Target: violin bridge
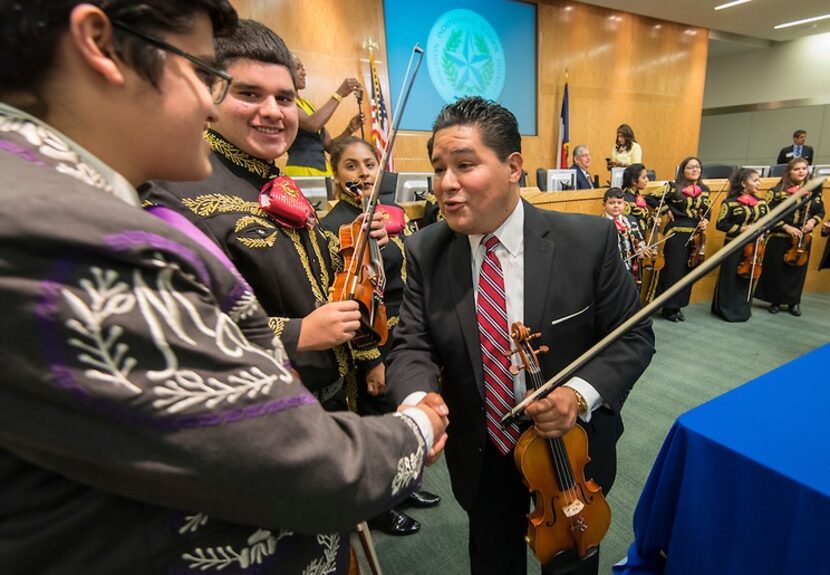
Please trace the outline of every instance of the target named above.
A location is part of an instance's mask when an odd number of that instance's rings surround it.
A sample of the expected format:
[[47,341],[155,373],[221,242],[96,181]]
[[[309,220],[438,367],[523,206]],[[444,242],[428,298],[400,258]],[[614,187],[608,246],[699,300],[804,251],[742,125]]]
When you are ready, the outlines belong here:
[[585,506],[583,502],[579,499],[575,499],[575,500],[562,507],[563,512],[566,517],[572,517],[578,514],[583,510]]

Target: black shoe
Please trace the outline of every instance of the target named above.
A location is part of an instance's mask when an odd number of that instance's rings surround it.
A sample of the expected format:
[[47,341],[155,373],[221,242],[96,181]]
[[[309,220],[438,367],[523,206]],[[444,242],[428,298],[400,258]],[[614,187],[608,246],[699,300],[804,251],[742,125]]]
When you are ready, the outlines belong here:
[[768,309],[769,313],[773,314],[777,314],[779,312],[780,308],[778,304],[771,304]]
[[682,311],[683,310],[678,310],[677,315],[678,319],[681,321],[685,321],[686,318],[685,317]]
[[410,535],[418,532],[421,526],[419,522],[406,514],[396,509],[392,509],[372,519],[367,522],[370,528],[380,531],[389,535],[394,535],[399,536]]
[[430,508],[439,505],[441,500],[440,496],[431,493],[426,491],[415,491],[400,505],[405,506],[410,506],[416,508]]
[[797,317],[802,315],[799,304],[788,305],[788,310],[790,314]]
[[671,310],[664,308],[661,312],[662,317],[667,320],[673,322],[679,322],[680,320],[679,315],[677,310]]

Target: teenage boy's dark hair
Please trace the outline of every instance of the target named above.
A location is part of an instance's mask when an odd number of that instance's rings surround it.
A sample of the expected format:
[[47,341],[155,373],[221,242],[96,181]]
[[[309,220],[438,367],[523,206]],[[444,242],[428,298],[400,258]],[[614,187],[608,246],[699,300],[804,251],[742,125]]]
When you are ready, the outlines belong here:
[[253,20],[240,20],[234,33],[226,37],[218,38],[215,45],[217,62],[220,66],[227,67],[235,60],[241,58],[285,66],[290,72],[296,85],[294,57],[280,37],[265,25]]
[[[186,32],[190,30],[198,13],[206,13],[211,20],[215,37],[231,34],[237,23],[237,13],[227,0],[5,0],[0,0],[0,98],[9,93],[30,93],[38,100],[36,106],[44,106],[40,92],[43,82],[53,67],[58,44],[67,28],[70,13],[78,4],[93,4],[105,11],[109,18],[154,35]],[[159,49],[143,40],[120,30],[114,29],[117,55],[133,68],[139,75],[155,86],[160,78],[164,56]]]
[[467,97],[445,106],[440,112],[433,125],[433,135],[427,143],[428,153],[432,157],[434,135],[440,130],[458,125],[478,127],[483,143],[495,152],[500,161],[504,162],[510,154],[521,151],[521,139],[516,118],[508,109],[495,102],[486,100],[480,97]]

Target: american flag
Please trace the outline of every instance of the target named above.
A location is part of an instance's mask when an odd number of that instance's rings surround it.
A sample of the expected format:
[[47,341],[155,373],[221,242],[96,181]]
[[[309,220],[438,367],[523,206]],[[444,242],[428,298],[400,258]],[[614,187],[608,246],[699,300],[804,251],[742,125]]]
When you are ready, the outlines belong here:
[[[373,52],[370,52],[370,59],[372,86],[371,101],[371,112],[372,122],[371,139],[380,157],[384,153],[389,135],[389,125],[390,123],[385,104],[377,71]],[[394,171],[394,167],[391,156],[385,169],[387,171]]]

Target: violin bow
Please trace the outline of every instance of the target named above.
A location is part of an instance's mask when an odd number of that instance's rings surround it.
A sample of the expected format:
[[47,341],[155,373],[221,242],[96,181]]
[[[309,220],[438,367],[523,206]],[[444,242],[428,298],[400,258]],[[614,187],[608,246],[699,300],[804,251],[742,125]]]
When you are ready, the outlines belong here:
[[[369,229],[375,213],[379,198],[383,178],[399,128],[401,119],[419,68],[423,58],[424,50],[416,43],[412,51],[401,91],[401,96],[395,111],[392,128],[381,158],[371,194],[365,204],[365,215],[355,254],[349,267],[347,277],[353,278],[348,288],[350,297],[354,295],[357,283],[357,265],[368,246]],[[417,54],[414,71],[409,74]]]
[[506,414],[501,418],[500,425],[505,428],[515,422],[523,413],[528,404],[547,395],[573,374],[641,321],[651,316],[667,301],[681,291],[698,280],[717,267],[724,259],[776,223],[791,211],[800,207],[798,202],[811,202],[814,191],[822,186],[825,178],[820,178],[810,182],[798,193],[794,194],[752,225],[713,255],[691,271],[650,303],[634,314],[554,376],[538,389],[529,394]]
[[758,262],[758,251],[760,246],[764,243],[766,234],[763,233],[757,237],[755,241],[755,246],[753,252],[753,257],[752,264],[750,268],[750,273],[747,297],[746,301],[750,302],[752,298],[754,273],[754,270]]
[[660,213],[664,204],[666,195],[671,188],[671,184],[668,182],[666,182],[663,187],[663,192],[659,204],[655,213],[654,222],[649,234],[647,245],[650,250],[652,242],[659,226],[660,218],[661,218]]

